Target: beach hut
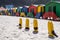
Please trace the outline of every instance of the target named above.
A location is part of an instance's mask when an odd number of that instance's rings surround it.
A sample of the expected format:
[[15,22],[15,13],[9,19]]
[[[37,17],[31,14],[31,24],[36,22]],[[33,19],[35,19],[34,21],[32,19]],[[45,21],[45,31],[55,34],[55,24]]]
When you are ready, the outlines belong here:
[[48,3],[47,3],[45,7],[45,12],[55,12],[56,16],[60,17],[60,2],[58,1],[53,1]]
[[17,8],[15,7],[16,8],[12,8],[12,16],[16,16]]
[[42,16],[45,11],[45,5],[43,4],[41,4],[37,6],[37,13],[35,17],[39,19],[41,16],[42,18]]
[[7,10],[3,7],[0,7],[0,11],[2,11]]
[[21,8],[22,12],[25,12],[26,16],[28,12],[28,8],[25,6],[23,6],[22,10]]
[[36,11],[36,6],[32,5],[30,5],[29,10],[30,13],[31,11],[34,15],[35,16],[36,16],[37,10]]
[[44,12],[45,12],[45,5],[43,4],[41,4],[37,6],[37,13]]

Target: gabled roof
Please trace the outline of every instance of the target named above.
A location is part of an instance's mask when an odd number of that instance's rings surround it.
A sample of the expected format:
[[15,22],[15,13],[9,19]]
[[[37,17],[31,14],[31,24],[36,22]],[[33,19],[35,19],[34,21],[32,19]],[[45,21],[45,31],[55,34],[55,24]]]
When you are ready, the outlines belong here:
[[46,6],[50,6],[50,5],[54,6],[56,4],[60,4],[60,1],[52,1],[54,2],[50,2],[46,4]]
[[60,1],[55,1],[53,2],[60,3]]

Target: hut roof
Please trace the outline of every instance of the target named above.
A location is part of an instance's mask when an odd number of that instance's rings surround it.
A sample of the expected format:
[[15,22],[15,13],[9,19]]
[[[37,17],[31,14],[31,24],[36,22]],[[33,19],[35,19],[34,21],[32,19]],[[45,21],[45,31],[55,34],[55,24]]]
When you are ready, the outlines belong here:
[[60,4],[60,1],[52,1],[54,2],[50,2],[46,4],[46,6],[53,5],[54,6],[56,4]]

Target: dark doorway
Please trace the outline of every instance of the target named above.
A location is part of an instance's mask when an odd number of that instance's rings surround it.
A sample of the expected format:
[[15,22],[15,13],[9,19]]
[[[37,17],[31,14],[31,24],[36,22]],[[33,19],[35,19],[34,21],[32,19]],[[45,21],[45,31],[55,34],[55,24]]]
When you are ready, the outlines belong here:
[[56,13],[56,6],[50,6],[49,8],[49,12],[53,12]]
[[34,15],[34,9],[31,9],[31,11]]
[[56,6],[53,7],[53,12],[57,13],[56,12]]

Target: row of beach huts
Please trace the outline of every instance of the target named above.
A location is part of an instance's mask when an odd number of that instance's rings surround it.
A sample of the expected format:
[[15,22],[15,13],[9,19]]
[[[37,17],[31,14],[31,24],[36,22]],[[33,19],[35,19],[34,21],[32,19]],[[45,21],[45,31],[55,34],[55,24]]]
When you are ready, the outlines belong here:
[[[19,7],[11,7],[8,5],[7,4],[6,8],[2,7],[0,7],[0,15],[3,15],[14,16],[27,17],[41,19],[39,18],[46,19],[59,20],[60,20],[60,3],[56,1],[52,2],[50,2],[45,5],[44,4],[36,5],[32,4],[29,6],[25,6],[25,5],[22,7],[17,6]],[[8,8],[9,7],[11,8]]]

